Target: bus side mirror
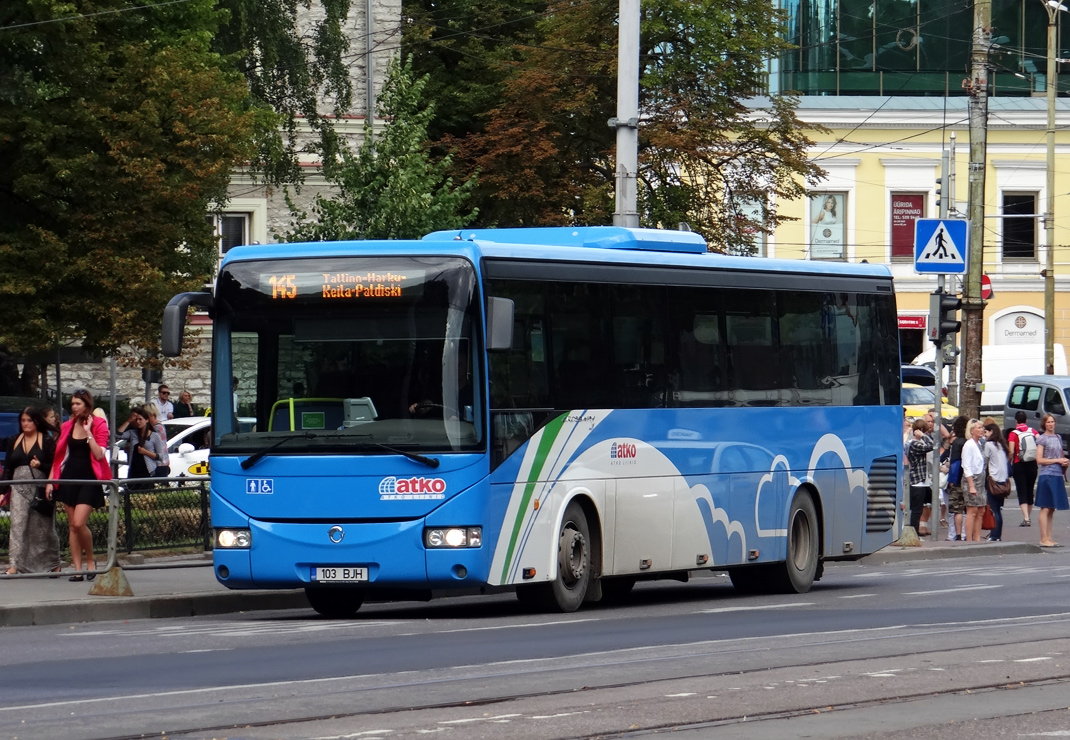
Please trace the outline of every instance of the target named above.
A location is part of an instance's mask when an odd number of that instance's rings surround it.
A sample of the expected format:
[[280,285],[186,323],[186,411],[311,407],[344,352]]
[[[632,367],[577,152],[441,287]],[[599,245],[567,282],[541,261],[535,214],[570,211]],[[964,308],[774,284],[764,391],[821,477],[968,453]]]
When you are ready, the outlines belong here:
[[514,300],[497,297],[489,297],[487,303],[487,349],[492,352],[512,349],[514,313]]
[[175,357],[181,354],[184,333],[189,305],[195,305],[211,310],[214,305],[214,299],[210,293],[200,292],[189,292],[179,294],[172,298],[164,309],[161,342],[162,355],[169,357]]

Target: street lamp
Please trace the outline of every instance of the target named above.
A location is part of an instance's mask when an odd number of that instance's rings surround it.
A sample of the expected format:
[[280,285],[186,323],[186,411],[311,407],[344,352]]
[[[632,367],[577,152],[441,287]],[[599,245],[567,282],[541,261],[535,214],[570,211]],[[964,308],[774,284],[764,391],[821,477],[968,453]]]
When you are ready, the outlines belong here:
[[1045,312],[1045,373],[1054,374],[1055,294],[1054,253],[1055,249],[1054,194],[1055,182],[1055,106],[1057,90],[1056,50],[1056,28],[1057,12],[1062,11],[1067,12],[1068,8],[1059,0],[1041,0],[1048,15],[1047,40],[1047,72],[1046,76],[1047,114],[1046,211],[1044,219],[1047,249],[1046,257],[1044,306]]

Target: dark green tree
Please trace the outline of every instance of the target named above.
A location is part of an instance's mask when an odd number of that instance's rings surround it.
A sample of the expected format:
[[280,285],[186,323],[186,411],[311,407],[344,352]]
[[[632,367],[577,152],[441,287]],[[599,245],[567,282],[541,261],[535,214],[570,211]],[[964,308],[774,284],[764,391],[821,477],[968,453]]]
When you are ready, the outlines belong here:
[[434,161],[426,147],[428,126],[434,115],[434,106],[422,102],[422,96],[429,78],[414,76],[411,59],[403,63],[395,57],[378,103],[378,116],[390,122],[381,133],[375,134],[370,121],[365,123],[363,143],[355,153],[345,146],[340,148],[338,162],[325,169],[328,181],[334,186],[335,194],[327,197],[318,194],[313,203],[311,216],[290,203],[292,218],[290,230],[278,236],[288,241],[417,238],[435,230],[461,228],[475,219],[476,211],[465,207],[476,181],[472,176],[456,187],[450,174],[452,155]]
[[300,183],[301,175],[298,157],[301,152],[313,152],[328,160],[335,158],[338,142],[332,123],[336,117],[350,112],[352,96],[349,65],[355,61],[355,55],[349,53],[349,37],[346,26],[351,0],[218,0],[221,23],[211,36],[212,47],[243,75],[249,86],[248,106],[260,112],[256,131],[257,151],[251,162],[253,172],[272,184]]
[[0,5],[0,316],[0,342],[16,352],[31,353],[74,338],[91,350],[110,352],[133,346],[135,354],[157,343],[162,306],[175,292],[199,289],[213,269],[218,247],[204,216],[212,203],[224,202],[232,168],[252,158],[256,113],[249,110],[246,81],[210,45],[221,16],[212,0],[150,6],[117,0],[81,3],[79,16],[62,0]]
[[[481,172],[475,196],[480,225],[554,225],[609,223],[612,214],[615,134],[605,123],[616,114],[617,0],[553,0],[524,6],[528,19],[490,29],[477,27],[486,18],[507,17],[516,4],[493,0],[405,0],[406,15],[413,19],[405,38],[421,63],[444,65],[429,93],[434,101],[450,100],[447,82],[455,75],[473,77],[467,82],[480,106],[469,121],[456,120],[443,127],[439,143],[457,148],[456,173]],[[757,231],[771,231],[783,217],[776,212],[776,203],[801,197],[824,173],[806,157],[810,143],[794,113],[794,99],[780,95],[763,101],[752,98],[765,87],[766,61],[786,48],[778,35],[783,17],[765,0],[644,0],[640,52],[640,212],[642,225],[674,228],[681,220],[705,236],[714,250],[749,254]],[[487,72],[476,76],[480,60]]]

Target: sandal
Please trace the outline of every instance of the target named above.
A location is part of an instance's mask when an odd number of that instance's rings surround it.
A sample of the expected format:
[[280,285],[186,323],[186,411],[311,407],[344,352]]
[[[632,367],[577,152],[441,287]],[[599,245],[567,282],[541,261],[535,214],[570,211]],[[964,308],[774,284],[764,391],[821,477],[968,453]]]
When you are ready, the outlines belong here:
[[1031,524],[1030,520],[1025,520],[1019,524],[1019,527],[1029,527],[1032,525]]

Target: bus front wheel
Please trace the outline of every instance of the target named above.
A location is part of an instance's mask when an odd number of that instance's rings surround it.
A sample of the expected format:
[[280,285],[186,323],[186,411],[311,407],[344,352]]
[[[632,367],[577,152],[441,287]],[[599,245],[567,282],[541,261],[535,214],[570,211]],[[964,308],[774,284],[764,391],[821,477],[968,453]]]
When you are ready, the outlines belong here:
[[321,615],[329,618],[336,619],[348,618],[354,616],[362,605],[365,597],[362,592],[356,589],[342,588],[307,587],[305,590],[306,596],[312,608]]
[[522,603],[530,604],[549,611],[574,612],[582,605],[591,580],[590,532],[586,516],[578,502],[573,501],[566,507],[561,526],[558,543],[558,572],[555,580],[545,583],[518,587],[517,596]]

